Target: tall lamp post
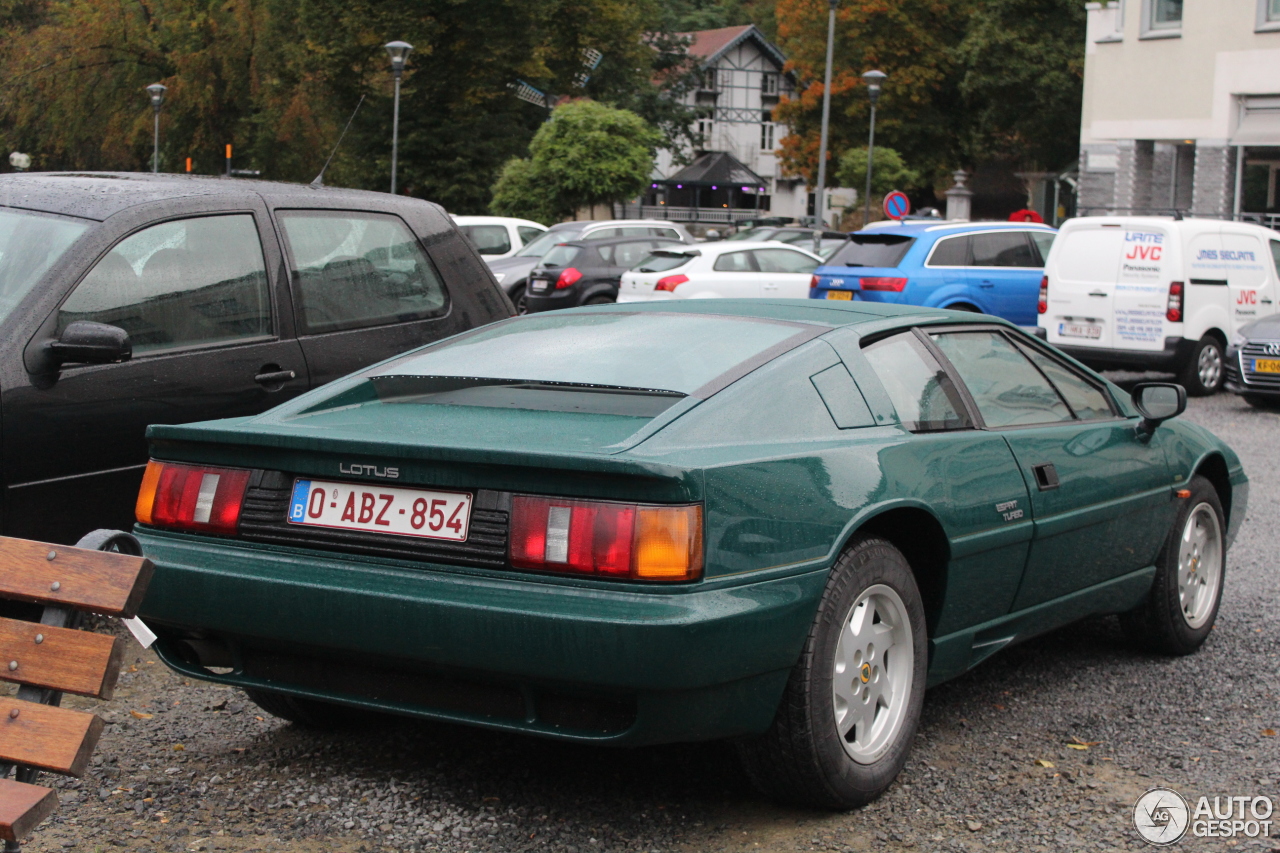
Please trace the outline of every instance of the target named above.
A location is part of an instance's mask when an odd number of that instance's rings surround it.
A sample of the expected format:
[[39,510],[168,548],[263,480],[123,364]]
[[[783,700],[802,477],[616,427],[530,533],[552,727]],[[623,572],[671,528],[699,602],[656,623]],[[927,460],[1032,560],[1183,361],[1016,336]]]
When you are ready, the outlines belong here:
[[159,119],[161,108],[163,104],[167,87],[162,84],[156,83],[146,86],[153,108],[153,173],[158,173],[159,153]]
[[817,253],[820,247],[821,235],[825,228],[824,201],[830,107],[830,97],[836,12],[838,0],[829,0],[829,11],[821,127],[817,183],[815,190],[815,217],[820,224],[814,235],[813,251]]
[[871,207],[871,196],[875,131],[876,104],[881,91],[881,85],[888,75],[878,70],[871,70],[864,73],[862,77],[866,84],[870,103],[870,122],[866,184],[866,191],[864,203],[864,228],[869,224]]
[[393,41],[386,44],[385,48],[391,60],[394,82],[393,132],[391,166],[390,192],[395,195],[397,187],[398,131],[400,92],[401,80],[408,56],[414,47],[408,43],[403,41]]

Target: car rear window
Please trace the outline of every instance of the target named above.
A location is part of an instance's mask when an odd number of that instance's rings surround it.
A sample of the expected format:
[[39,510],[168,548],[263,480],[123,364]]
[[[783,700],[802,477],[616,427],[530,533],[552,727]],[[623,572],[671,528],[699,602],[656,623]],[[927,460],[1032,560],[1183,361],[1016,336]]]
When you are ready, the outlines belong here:
[[510,251],[511,247],[508,229],[501,225],[464,225],[459,227],[463,234],[477,249],[480,254],[503,254]]
[[571,228],[557,229],[546,232],[522,248],[515,256],[521,257],[540,258],[552,247],[557,244],[578,239],[582,232],[582,228]]
[[664,272],[679,268],[687,263],[698,254],[697,252],[687,253],[658,251],[651,254],[635,267],[635,272],[648,273]]
[[557,245],[552,248],[542,257],[542,266],[557,267],[566,266],[574,261],[582,251],[581,247],[561,245]]
[[503,380],[605,388],[652,390],[690,395],[795,337],[795,345],[812,336],[810,327],[794,323],[725,316],[609,311],[588,313],[548,313],[502,322],[408,355],[370,374],[370,378],[405,376]]
[[900,235],[886,234],[853,234],[846,245],[832,256],[826,263],[830,266],[870,267],[892,268],[897,266],[915,241],[915,238]]

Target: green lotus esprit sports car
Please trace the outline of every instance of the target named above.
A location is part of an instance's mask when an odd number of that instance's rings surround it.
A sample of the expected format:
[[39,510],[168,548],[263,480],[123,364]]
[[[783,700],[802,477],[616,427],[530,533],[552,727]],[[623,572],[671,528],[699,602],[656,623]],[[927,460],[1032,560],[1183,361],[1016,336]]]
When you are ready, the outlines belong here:
[[927,686],[961,674],[1003,646],[1094,613],[1120,613],[1133,636],[1170,654],[1194,652],[1212,628],[1221,596],[1227,547],[1244,516],[1248,484],[1235,453],[1203,428],[1170,419],[1186,406],[1181,387],[1151,383],[1126,394],[1014,326],[989,317],[886,305],[710,300],[645,306],[600,306],[506,320],[429,345],[316,390],[260,416],[149,430],[153,460],[138,500],[138,536],[157,569],[141,614],[155,626],[161,658],[181,674],[239,686],[270,713],[316,725],[363,707],[582,741],[634,744],[735,737],[755,783],[779,798],[838,808],[865,802],[884,790],[905,762]]

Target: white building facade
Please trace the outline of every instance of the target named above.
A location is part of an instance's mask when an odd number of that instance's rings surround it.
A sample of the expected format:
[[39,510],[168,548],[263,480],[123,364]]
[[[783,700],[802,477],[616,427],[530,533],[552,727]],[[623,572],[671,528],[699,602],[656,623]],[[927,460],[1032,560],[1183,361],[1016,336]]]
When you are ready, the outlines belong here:
[[[774,121],[771,113],[782,97],[795,97],[795,79],[784,69],[785,57],[753,24],[684,34],[692,40],[687,52],[698,62],[696,87],[681,99],[688,106],[698,108],[704,115],[696,125],[701,144],[696,152],[683,152],[685,163],[677,163],[674,152],[661,150],[656,160],[651,191],[642,199],[644,214],[696,222],[727,223],[766,215],[798,220],[808,214],[808,188],[801,177],[785,174],[775,150],[790,129]],[[702,181],[703,171],[684,172],[691,155],[727,154],[752,173],[749,178],[740,168],[731,169],[734,178],[742,178],[724,186],[713,178]],[[681,173],[693,175],[697,185],[679,181]],[[724,168],[709,173],[724,176]]]
[[1088,17],[1081,136],[1078,202],[1079,214],[1180,212],[1200,216],[1246,218],[1275,224],[1280,207],[1276,181],[1280,163],[1280,0],[1112,0],[1087,3]]

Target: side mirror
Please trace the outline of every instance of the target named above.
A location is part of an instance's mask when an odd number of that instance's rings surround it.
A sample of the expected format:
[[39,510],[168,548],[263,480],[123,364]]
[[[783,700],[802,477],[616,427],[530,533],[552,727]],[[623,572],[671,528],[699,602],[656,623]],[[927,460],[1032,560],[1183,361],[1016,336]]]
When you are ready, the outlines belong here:
[[1181,385],[1170,383],[1142,383],[1135,386],[1132,392],[1132,401],[1143,418],[1138,427],[1139,435],[1150,436],[1160,423],[1183,413],[1186,409],[1187,397],[1185,389]]
[[46,345],[47,350],[57,364],[101,364],[116,363],[129,360],[132,354],[132,346],[128,332],[118,327],[95,322],[79,321],[67,325],[58,340],[50,342]]

